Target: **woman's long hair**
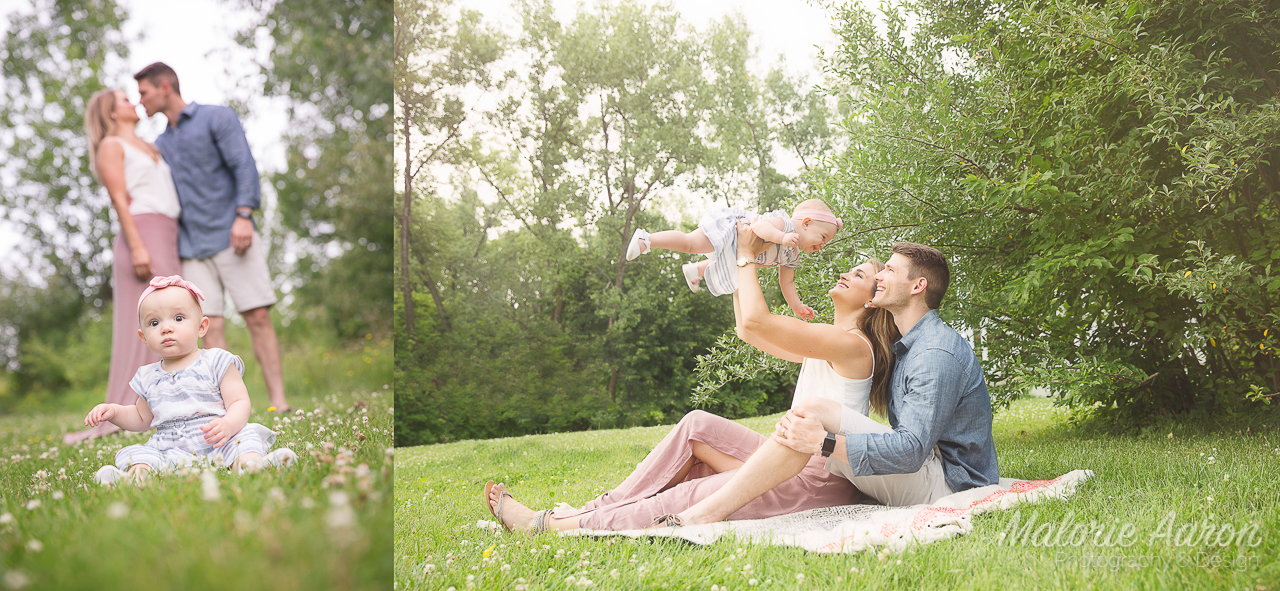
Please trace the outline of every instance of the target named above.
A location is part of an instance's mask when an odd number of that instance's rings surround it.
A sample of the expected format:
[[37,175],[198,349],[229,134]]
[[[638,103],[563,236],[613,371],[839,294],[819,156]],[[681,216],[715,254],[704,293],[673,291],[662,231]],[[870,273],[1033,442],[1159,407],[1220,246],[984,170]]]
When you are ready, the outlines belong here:
[[114,134],[116,130],[116,121],[111,117],[114,111],[116,102],[116,89],[105,89],[94,94],[88,102],[84,118],[86,135],[89,141],[89,160],[92,173],[100,182],[101,179],[97,164],[97,152],[103,138]]
[[[893,345],[901,336],[891,312],[880,308],[867,309],[862,318],[860,328],[870,341],[874,362],[870,403],[872,410],[882,416],[886,416],[890,377],[895,359],[892,350]],[[877,273],[884,268],[883,264],[875,258],[869,259],[875,268]]]

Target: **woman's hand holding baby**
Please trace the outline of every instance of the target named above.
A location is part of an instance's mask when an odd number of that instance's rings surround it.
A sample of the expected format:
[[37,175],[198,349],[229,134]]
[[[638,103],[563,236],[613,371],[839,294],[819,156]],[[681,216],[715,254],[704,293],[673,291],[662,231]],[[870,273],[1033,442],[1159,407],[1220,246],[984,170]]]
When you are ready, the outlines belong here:
[[96,406],[92,409],[90,413],[86,416],[84,424],[87,426],[96,426],[103,421],[108,421],[116,416],[116,410],[115,405],[108,403],[104,403]]

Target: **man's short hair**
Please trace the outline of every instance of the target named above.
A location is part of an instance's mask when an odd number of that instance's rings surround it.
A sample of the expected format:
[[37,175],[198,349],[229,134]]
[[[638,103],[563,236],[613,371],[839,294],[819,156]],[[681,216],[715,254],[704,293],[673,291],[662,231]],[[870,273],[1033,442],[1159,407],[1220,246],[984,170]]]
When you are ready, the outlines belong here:
[[910,260],[910,264],[907,274],[912,279],[922,277],[926,278],[927,286],[925,292],[926,304],[931,310],[939,307],[948,289],[950,276],[949,267],[945,256],[937,249],[921,244],[906,242],[898,242],[893,245],[892,252],[904,256]]
[[165,63],[161,62],[155,62],[143,68],[134,75],[135,81],[147,80],[149,83],[158,88],[161,81],[168,81],[174,94],[181,96],[178,78],[175,71]]

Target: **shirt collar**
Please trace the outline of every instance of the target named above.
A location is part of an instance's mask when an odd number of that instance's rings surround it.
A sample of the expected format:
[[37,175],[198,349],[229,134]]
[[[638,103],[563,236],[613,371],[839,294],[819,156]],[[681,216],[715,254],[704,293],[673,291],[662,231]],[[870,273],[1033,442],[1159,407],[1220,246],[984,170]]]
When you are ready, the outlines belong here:
[[936,310],[931,309],[923,316],[909,329],[907,334],[902,336],[893,346],[894,352],[898,355],[902,355],[909,351],[915,342],[921,338],[924,333],[931,331],[931,327],[941,322],[937,315]]
[[178,121],[179,123],[185,119],[193,117],[199,105],[194,102],[189,102],[180,113]]

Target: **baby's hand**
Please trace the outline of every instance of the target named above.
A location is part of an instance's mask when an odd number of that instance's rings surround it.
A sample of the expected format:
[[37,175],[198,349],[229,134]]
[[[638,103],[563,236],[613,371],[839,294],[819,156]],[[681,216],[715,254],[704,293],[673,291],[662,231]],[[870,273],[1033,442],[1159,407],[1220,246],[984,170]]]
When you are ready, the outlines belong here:
[[799,233],[789,232],[783,235],[782,240],[780,244],[784,246],[788,246],[799,247]]
[[225,417],[219,417],[200,427],[200,430],[205,433],[205,439],[207,443],[211,443],[216,448],[220,447],[233,435],[229,431]]
[[815,310],[808,306],[800,303],[798,306],[790,308],[798,317],[808,321],[815,319],[816,314]]
[[85,426],[97,426],[100,422],[114,418],[116,414],[115,407],[110,404],[104,403],[94,407],[85,419]]

